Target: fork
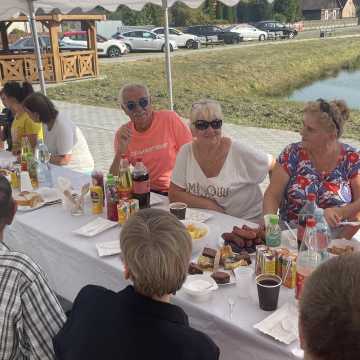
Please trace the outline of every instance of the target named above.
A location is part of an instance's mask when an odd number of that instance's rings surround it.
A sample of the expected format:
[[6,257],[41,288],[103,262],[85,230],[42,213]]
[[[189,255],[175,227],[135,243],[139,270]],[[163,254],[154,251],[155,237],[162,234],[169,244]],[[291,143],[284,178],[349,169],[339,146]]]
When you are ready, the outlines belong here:
[[233,317],[233,313],[235,305],[236,304],[234,298],[230,297],[228,298],[229,312],[229,318],[231,321]]

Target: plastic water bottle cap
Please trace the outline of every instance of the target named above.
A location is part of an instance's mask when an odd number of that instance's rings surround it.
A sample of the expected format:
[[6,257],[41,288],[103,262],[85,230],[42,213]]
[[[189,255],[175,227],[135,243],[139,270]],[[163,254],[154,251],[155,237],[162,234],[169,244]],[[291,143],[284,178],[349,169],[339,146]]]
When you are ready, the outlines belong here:
[[315,201],[316,199],[316,194],[314,193],[309,193],[307,197],[308,200],[311,201]]

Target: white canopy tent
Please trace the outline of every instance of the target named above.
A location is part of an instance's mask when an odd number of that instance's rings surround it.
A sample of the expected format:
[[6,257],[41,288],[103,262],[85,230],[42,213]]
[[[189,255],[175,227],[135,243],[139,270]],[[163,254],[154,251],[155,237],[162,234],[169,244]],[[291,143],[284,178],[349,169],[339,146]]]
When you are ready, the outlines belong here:
[[[110,11],[115,11],[119,5],[125,5],[134,10],[141,10],[145,4],[150,3],[162,6],[165,14],[165,46],[167,85],[170,105],[170,109],[173,109],[173,104],[172,83],[168,26],[168,8],[174,4],[178,0],[0,0],[0,20],[6,20],[21,13],[28,14],[34,40],[40,86],[43,93],[46,93],[45,83],[39,43],[35,23],[35,13],[36,9],[40,8],[49,13],[52,9],[58,9],[62,12],[66,13],[75,8],[80,8],[84,11],[90,10],[97,6],[100,6]],[[199,7],[205,0],[179,0],[183,3],[194,8]],[[236,5],[241,0],[220,0],[224,4],[230,6]]]

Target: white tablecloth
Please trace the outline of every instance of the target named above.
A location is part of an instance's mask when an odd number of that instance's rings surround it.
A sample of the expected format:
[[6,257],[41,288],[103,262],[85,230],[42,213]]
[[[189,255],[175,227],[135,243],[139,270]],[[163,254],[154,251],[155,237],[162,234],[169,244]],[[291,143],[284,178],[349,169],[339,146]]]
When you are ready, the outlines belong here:
[[[12,249],[24,252],[38,262],[47,274],[51,285],[58,294],[72,301],[83,286],[90,283],[101,285],[116,291],[122,290],[127,283],[122,276],[122,264],[118,255],[106,258],[99,258],[95,247],[95,243],[115,240],[119,238],[120,226],[113,228],[93,238],[86,238],[72,233],[72,231],[89,222],[94,217],[90,213],[90,204],[87,208],[85,215],[77,217],[72,216],[59,205],[53,205],[30,212],[17,214],[14,222],[7,230],[5,234],[5,242]],[[181,291],[173,298],[173,302],[181,306],[190,317],[192,326],[207,333],[219,346],[221,350],[221,359],[272,360],[293,359],[292,350],[299,347],[297,342],[287,346],[255,330],[252,326],[266,317],[271,313],[259,310],[255,283],[248,299],[240,299],[237,295],[237,288],[233,286],[222,287],[212,295],[208,302],[195,302]],[[206,222],[210,228],[208,239],[208,246],[217,246],[221,232],[230,231],[234,225],[242,225],[243,221],[226,215],[214,213],[214,217]],[[54,166],[53,175],[65,174],[78,182],[77,187],[89,180],[86,176],[68,171]],[[288,301],[293,301],[293,291],[283,287],[280,293],[279,306]],[[236,303],[232,320],[229,319],[229,310],[228,299],[229,295],[235,299]]]

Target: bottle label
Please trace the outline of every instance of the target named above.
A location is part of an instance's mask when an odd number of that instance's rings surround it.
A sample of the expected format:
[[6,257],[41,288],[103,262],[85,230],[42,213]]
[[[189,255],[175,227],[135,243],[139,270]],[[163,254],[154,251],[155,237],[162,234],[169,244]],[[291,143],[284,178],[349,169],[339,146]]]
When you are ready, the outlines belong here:
[[295,297],[298,301],[300,299],[304,284],[306,280],[307,276],[305,276],[301,274],[298,272],[296,272],[296,282],[295,293]]
[[150,192],[150,181],[148,180],[144,181],[133,181],[133,192],[136,194],[144,194]]

